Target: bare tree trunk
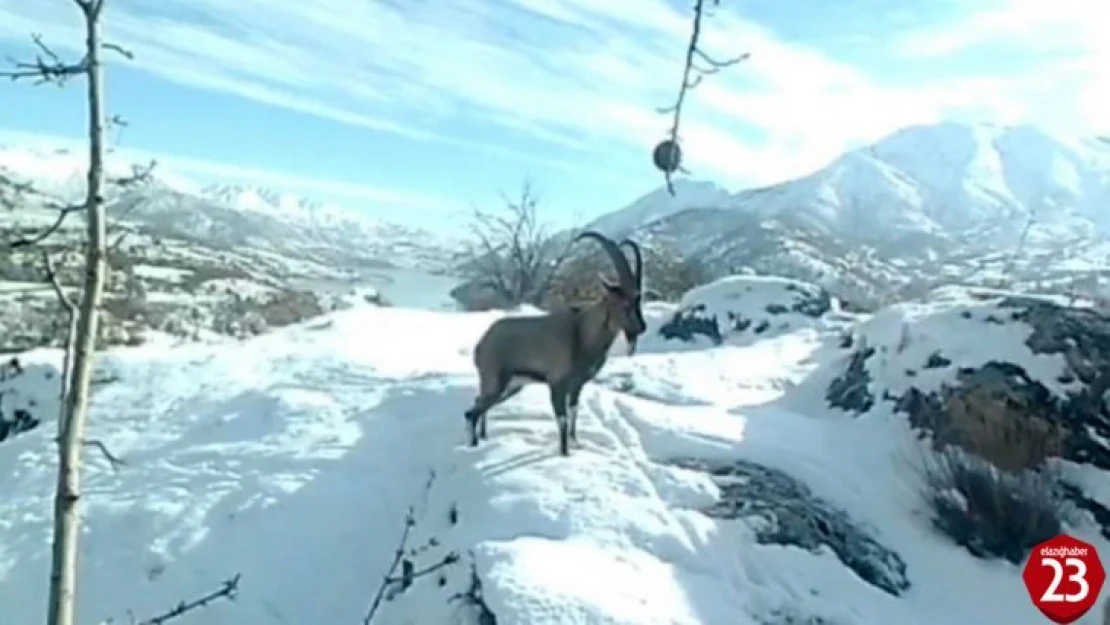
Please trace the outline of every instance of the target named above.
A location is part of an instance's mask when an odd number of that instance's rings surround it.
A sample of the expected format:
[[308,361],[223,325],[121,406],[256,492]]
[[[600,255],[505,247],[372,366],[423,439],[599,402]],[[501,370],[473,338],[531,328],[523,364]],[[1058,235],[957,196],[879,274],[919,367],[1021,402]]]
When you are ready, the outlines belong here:
[[99,309],[105,280],[105,252],[103,140],[105,118],[103,109],[99,18],[103,0],[76,0],[84,15],[86,30],[86,75],[87,81],[89,161],[85,207],[87,222],[86,270],[76,326],[76,335],[73,347],[71,379],[62,381],[66,390],[60,422],[58,478],[55,502],[53,556],[47,625],[74,625],[79,533],[81,519],[79,506],[81,457],[83,447],[84,431],[99,321]]

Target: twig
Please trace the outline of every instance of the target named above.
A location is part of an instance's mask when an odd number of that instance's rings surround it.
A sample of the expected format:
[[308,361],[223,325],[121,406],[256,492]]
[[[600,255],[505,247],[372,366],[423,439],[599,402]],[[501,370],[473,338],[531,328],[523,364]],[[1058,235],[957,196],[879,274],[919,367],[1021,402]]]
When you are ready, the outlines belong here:
[[411,506],[406,513],[403,530],[397,548],[394,553],[394,557],[387,572],[377,590],[363,621],[363,625],[370,625],[385,595],[387,589],[391,584],[391,578],[402,560],[410,532],[415,523],[414,511]]
[[[680,171],[687,173],[681,166],[681,153],[679,145],[679,130],[682,112],[687,93],[698,85],[704,77],[718,72],[727,67],[735,65],[749,58],[751,53],[745,53],[733,58],[722,60],[715,59],[700,48],[700,41],[702,21],[705,14],[705,0],[695,0],[692,30],[686,52],[682,81],[675,103],[671,106],[658,109],[659,114],[672,114],[672,123],[667,135],[667,139],[655,148],[655,164],[664,174],[668,192],[673,196],[675,192],[671,178],[674,173]],[[714,6],[719,6],[719,0],[710,0]]]
[[220,599],[235,600],[238,592],[238,585],[242,574],[236,574],[235,576],[223,582],[220,588],[194,600],[181,602],[171,609],[159,615],[140,621],[136,625],[162,625],[191,611],[205,606]]
[[43,241],[59,230],[64,223],[69,214],[80,210],[84,210],[85,206],[57,206],[58,213],[53,223],[48,227],[42,231],[34,235],[17,239],[9,243],[8,247],[13,249],[35,245]]
[[[412,528],[416,525],[415,508],[411,505],[407,510],[404,520],[404,526],[390,565],[374,595],[369,608],[363,620],[363,625],[371,625],[373,619],[386,595],[387,590],[394,585],[400,583],[407,587],[416,578],[426,575],[450,565],[458,560],[458,555],[453,552],[447,554],[440,562],[418,570],[413,570],[411,563],[405,557],[406,549]],[[423,490],[423,497],[426,498],[434,482],[436,475],[431,472]],[[402,575],[396,575],[396,570],[404,563]]]
[[102,441],[95,439],[85,439],[83,445],[96,448],[107,461],[114,473],[127,464],[126,462],[111,453],[107,447]]
[[458,554],[454,552],[449,552],[440,561],[422,568],[410,570],[399,576],[387,576],[386,580],[387,584],[391,584],[402,583],[409,586],[415,579],[426,576],[439,570],[455,563],[459,560]]
[[[38,85],[49,83],[61,86],[71,78],[88,73],[89,64],[87,55],[76,62],[66,61],[45,43],[41,34],[31,34],[31,41],[37,51],[32,61],[21,61],[8,57],[13,69],[0,72],[0,78],[7,78],[13,81],[33,79],[33,84]],[[74,0],[86,14],[98,14],[102,7],[104,0]],[[118,44],[103,42],[100,46],[105,50],[110,50],[129,60],[134,58],[133,52]]]
[[149,181],[153,171],[157,165],[157,161],[152,160],[143,165],[131,165],[132,171],[131,175],[120,177],[112,177],[108,178],[108,183],[123,188],[137,185]]
[[72,315],[77,313],[77,305],[70,299],[61,286],[57,276],[56,270],[51,257],[47,251],[43,250],[42,257],[46,274],[46,279],[60,302],[65,308],[67,312]]

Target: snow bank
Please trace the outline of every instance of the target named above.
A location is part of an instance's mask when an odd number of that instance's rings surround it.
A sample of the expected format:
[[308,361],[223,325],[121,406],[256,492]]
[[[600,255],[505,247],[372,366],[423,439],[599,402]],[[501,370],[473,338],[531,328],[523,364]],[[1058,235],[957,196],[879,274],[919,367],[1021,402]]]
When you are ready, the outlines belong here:
[[652,344],[659,350],[676,349],[676,343],[683,342],[694,349],[723,344],[746,345],[757,340],[817,326],[825,315],[838,309],[835,300],[822,288],[801,281],[779,277],[735,275],[692,289],[683,296],[676,311],[653,331],[657,336]]
[[[914,510],[912,473],[893,460],[908,442],[904,431],[873,420],[830,420],[819,405],[783,402],[785,391],[810,370],[822,337],[805,330],[702,351],[614,356],[609,367],[630,379],[634,393],[592,383],[583,394],[578,430],[583,446],[561,459],[545,388],[531,387],[490,414],[490,440],[474,450],[464,445],[464,411],[476,390],[470,358],[473,341],[499,313],[452,313],[361,306],[235,344],[129,348],[102,354],[104,380],[94,394],[89,433],[129,463],[116,473],[90,451],[87,464],[79,621],[91,623],[155,614],[212,589],[237,572],[242,575],[238,601],[216,603],[186,618],[210,624],[358,623],[398,547],[408,506],[415,518],[403,554],[417,573],[455,554],[454,562],[390,589],[376,622],[384,625],[478,623],[475,595],[500,625],[753,625],[819,623],[840,625],[1028,623],[1040,618],[1028,601],[1015,567],[974,560],[931,531]],[[6,621],[27,624],[43,618],[55,463],[48,427],[0,443],[0,601]],[[811,519],[812,510],[856,530],[904,566],[905,584],[884,591],[852,568],[869,553],[843,554]],[[718,514],[743,462],[773,469],[775,490],[748,476],[747,498],[766,508]],[[806,537],[781,537],[779,504],[788,506]],[[775,498],[777,490],[821,499],[811,507]]]
[[917,302],[888,307],[841,337],[842,354],[816,371],[807,383],[811,391],[822,393],[831,405],[870,420],[902,421],[935,442],[963,447],[1007,471],[1020,471],[1046,462],[1059,469],[1069,498],[1087,514],[1073,531],[1110,539],[1110,395],[1105,394],[1105,372],[1110,370],[1110,317],[1089,307],[1071,307],[1057,298],[1025,296],[993,290],[945,288]]

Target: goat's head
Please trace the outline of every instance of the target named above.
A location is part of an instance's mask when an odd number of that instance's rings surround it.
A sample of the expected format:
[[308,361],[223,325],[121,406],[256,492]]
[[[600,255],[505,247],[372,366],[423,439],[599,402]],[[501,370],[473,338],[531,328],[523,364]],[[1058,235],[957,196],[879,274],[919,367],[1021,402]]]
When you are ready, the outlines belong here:
[[[617,274],[617,282],[611,282],[603,276],[599,276],[605,288],[604,301],[609,313],[608,317],[616,330],[623,332],[629,347],[629,354],[634,353],[638,337],[645,332],[646,326],[641,307],[642,275],[642,257],[639,245],[628,239],[623,240],[619,245],[596,231],[586,231],[578,235],[575,240],[589,238],[598,242],[603,248],[613,264]],[[623,251],[623,247],[628,247],[632,252],[635,268],[630,267],[629,262]]]

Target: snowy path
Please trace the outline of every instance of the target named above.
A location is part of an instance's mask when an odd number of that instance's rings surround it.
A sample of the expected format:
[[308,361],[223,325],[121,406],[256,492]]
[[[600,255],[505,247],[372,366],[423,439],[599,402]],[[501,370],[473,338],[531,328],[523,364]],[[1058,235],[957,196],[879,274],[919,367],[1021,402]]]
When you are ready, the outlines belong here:
[[[406,506],[417,506],[411,547],[437,541],[416,559],[418,568],[458,549],[463,559],[442,577],[428,575],[384,607],[379,622],[388,625],[454,624],[460,603],[447,600],[468,587],[472,563],[500,625],[734,625],[819,622],[834,625],[1032,623],[1036,617],[1010,567],[972,560],[934,535],[914,514],[909,472],[896,458],[906,437],[898,421],[882,424],[847,420],[807,406],[803,392],[784,404],[781,397],[808,369],[818,352],[814,333],[801,332],[747,347],[614,358],[600,383],[587,387],[579,427],[583,447],[568,460],[555,455],[555,429],[543,388],[531,388],[490,415],[490,442],[477,449],[464,448],[462,411],[475,392],[469,346],[492,316],[370,309],[347,312],[237,345],[116,351],[102,360],[119,378],[97,392],[90,436],[103,440],[130,464],[115,474],[94,454],[88,472],[80,613],[85,623],[126,622],[128,610],[145,616],[209,589],[234,573],[242,573],[241,599],[199,612],[188,621],[213,625],[358,623],[397,544]],[[861,581],[832,554],[756,543],[753,527],[712,520],[697,510],[714,502],[718,489],[707,475],[665,464],[670,458],[689,457],[754,460],[785,470],[871,527],[906,560],[914,587],[898,600]],[[45,427],[0,446],[0,499],[0,608],[6,624],[39,622],[45,602],[54,457]],[[437,476],[425,497],[422,489],[432,471]],[[614,391],[620,380],[633,384],[629,392]]]

